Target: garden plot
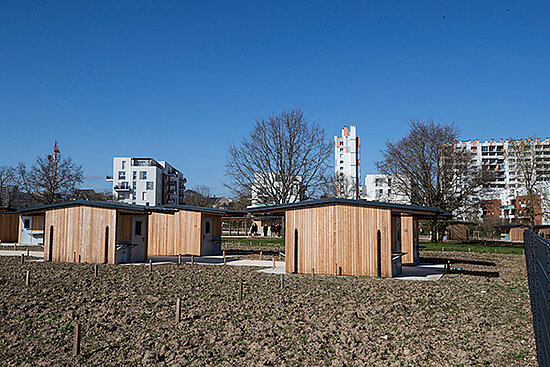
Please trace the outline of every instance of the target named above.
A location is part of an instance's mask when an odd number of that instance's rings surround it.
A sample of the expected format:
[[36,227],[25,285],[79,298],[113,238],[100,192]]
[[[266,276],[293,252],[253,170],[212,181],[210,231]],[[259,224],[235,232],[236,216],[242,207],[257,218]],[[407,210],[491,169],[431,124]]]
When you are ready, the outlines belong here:
[[[455,278],[444,277],[439,281],[425,282],[356,277],[284,275],[284,289],[280,289],[280,275],[258,273],[256,268],[167,264],[154,266],[151,273],[148,266],[98,265],[98,278],[94,277],[94,265],[39,262],[20,264],[18,258],[0,257],[0,359],[6,365],[202,365],[425,365],[536,365],[532,326],[524,259],[521,255],[423,252],[423,256],[442,263],[452,261]],[[79,322],[82,329],[81,354],[73,357],[73,324]],[[181,297],[181,322],[175,323],[175,303]],[[239,302],[238,291],[241,280],[243,285],[243,299]],[[31,273],[30,286],[25,285],[26,270]]]

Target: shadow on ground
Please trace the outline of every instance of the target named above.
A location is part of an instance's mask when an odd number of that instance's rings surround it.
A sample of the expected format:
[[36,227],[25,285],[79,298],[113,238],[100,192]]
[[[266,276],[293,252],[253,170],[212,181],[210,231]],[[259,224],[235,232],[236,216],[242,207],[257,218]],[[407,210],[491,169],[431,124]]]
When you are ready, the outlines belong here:
[[464,264],[484,266],[489,266],[493,267],[496,266],[496,263],[487,261],[473,260],[458,259],[450,257],[434,258],[436,257],[422,257],[421,255],[420,260],[421,263],[426,263],[449,264],[447,263],[456,264]]

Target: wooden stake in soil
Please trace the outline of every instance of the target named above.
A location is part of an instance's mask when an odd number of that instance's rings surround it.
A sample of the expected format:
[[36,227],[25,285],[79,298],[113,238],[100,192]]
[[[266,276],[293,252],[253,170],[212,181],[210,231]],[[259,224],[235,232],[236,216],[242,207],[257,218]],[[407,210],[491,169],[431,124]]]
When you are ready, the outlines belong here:
[[335,263],[334,270],[334,275],[337,276],[338,274],[338,268],[337,263]]
[[21,265],[25,264],[24,263],[24,254],[21,254],[20,259]]
[[275,260],[275,256],[272,257],[272,263],[274,269],[276,267]]
[[26,272],[26,286],[30,286],[30,272],[28,269]]
[[176,323],[179,323],[181,318],[181,298],[177,298],[176,303]]
[[259,253],[260,261],[262,260],[263,251],[260,249]]
[[468,247],[468,253],[472,252],[471,251],[470,247],[469,249]]
[[444,252],[444,247],[442,245],[442,252]]
[[76,252],[73,252],[73,262],[76,262]]
[[27,249],[26,256],[29,257],[30,255],[29,249]]
[[79,253],[78,258],[78,263],[81,263],[81,256]]
[[194,265],[194,255],[191,255],[191,265]]
[[80,354],[80,350],[81,332],[81,326],[79,323],[75,323],[74,326],[74,338],[73,351],[73,355],[75,356]]
[[496,247],[494,251],[495,253],[496,254],[497,254],[497,250]]
[[224,265],[227,265],[226,258],[226,252],[227,251],[223,250],[223,259]]
[[94,264],[94,276],[97,277],[98,277],[98,264]]
[[241,279],[239,283],[238,296],[238,300],[241,301],[242,301],[243,297],[243,282]]
[[181,254],[179,254],[178,257],[178,264],[181,264]]
[[280,288],[283,289],[284,289],[284,274],[281,274],[280,277]]
[[315,269],[313,267],[311,270],[311,278],[313,281],[315,273]]
[[151,273],[152,271],[152,259],[149,259],[149,269]]

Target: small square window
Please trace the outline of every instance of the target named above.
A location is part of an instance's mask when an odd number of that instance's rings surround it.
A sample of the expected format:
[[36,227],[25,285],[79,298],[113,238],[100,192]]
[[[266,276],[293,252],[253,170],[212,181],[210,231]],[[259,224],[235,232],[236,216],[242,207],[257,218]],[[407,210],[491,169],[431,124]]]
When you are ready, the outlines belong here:
[[121,166],[123,170],[124,169],[126,168],[126,161],[122,161],[121,164],[123,165]]
[[126,179],[126,172],[124,171],[119,171],[118,174],[118,178],[119,180],[123,180]]
[[133,180],[136,180],[137,178],[137,171],[133,171]]
[[140,179],[142,180],[146,180],[147,178],[147,171],[140,171]]
[[147,181],[146,185],[146,189],[149,190],[153,190],[153,182],[151,181]]

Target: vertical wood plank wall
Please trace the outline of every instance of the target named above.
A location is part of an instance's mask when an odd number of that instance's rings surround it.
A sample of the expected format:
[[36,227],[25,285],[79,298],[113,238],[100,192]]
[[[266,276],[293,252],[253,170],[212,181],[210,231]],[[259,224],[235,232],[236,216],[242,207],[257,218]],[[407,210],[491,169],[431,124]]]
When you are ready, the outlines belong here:
[[298,273],[310,273],[314,267],[317,274],[334,274],[335,262],[341,270],[343,275],[377,276],[377,230],[381,230],[381,276],[391,278],[391,209],[362,207],[343,204],[335,204],[301,208],[297,208],[286,211],[285,220],[286,272],[292,272],[294,267],[294,232],[298,228]]
[[18,242],[18,235],[19,217],[18,213],[0,213],[0,242],[4,242],[13,243]]
[[211,223],[212,227],[211,229],[213,238],[221,238],[222,234],[222,220],[220,216],[216,216],[205,213],[203,213],[202,216],[211,219]]
[[415,264],[418,260],[415,256],[415,252],[414,243],[415,239],[414,226],[414,216],[402,215],[401,218],[401,231],[402,247],[402,251],[407,253],[402,257],[402,264]]
[[44,240],[44,256],[47,260],[49,256],[50,232],[50,226],[53,226],[52,261],[63,262],[72,262],[76,252],[76,262],[80,254],[82,262],[97,263],[104,262],[105,227],[109,226],[109,263],[114,263],[115,255],[116,210],[111,209],[81,206],[76,206],[47,210],[45,217]]
[[[180,210],[175,213],[164,213],[154,212],[149,216],[148,245],[148,255],[192,255],[201,256],[202,227],[201,213],[193,211]],[[213,227],[219,226],[213,222]],[[219,225],[221,230],[221,220]]]
[[451,240],[468,240],[469,238],[469,225],[461,223],[454,223],[456,224],[452,224],[447,227],[448,235],[448,239]]
[[510,241],[513,242],[523,242],[523,234],[526,229],[526,228],[517,227],[513,227],[511,228],[510,229]]
[[121,215],[121,213],[117,213],[116,218],[116,241],[132,242],[132,215]]

